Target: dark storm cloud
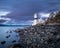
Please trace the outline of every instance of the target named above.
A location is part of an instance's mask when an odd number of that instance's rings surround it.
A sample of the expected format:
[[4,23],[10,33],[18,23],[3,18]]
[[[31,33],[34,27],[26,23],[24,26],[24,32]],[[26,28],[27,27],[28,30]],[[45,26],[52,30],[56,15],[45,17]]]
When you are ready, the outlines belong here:
[[0,20],[0,23],[2,23],[6,22],[6,20]]
[[[30,16],[30,20],[35,12],[40,12],[38,11],[42,9],[38,7],[42,6],[40,5],[40,3],[41,5],[40,0],[0,0],[0,9],[4,10],[2,9],[14,11],[10,14],[6,16],[11,18],[18,19],[26,19],[24,18],[28,19]],[[28,16],[28,17],[27,18],[27,16]]]
[[46,12],[54,10],[59,10],[60,8],[60,1],[57,2],[57,0],[51,0],[53,1],[47,0],[0,0],[0,10],[5,10],[3,9],[12,11],[12,13],[6,16],[8,17],[16,19],[32,19],[34,17],[32,17],[35,12],[42,12],[40,11]]

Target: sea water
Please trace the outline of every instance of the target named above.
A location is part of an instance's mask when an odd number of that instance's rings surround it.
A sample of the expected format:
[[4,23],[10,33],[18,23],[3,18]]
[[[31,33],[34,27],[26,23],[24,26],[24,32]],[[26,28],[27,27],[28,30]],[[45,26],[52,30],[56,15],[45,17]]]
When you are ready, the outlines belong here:
[[[18,29],[18,28],[22,29],[27,26],[0,26],[0,48],[7,48],[9,45],[19,43],[20,38],[19,34],[13,31],[14,30]],[[6,38],[6,37],[10,35],[10,37]],[[2,44],[1,42],[5,42],[4,41],[6,42]],[[15,42],[12,41],[16,40],[15,41]]]

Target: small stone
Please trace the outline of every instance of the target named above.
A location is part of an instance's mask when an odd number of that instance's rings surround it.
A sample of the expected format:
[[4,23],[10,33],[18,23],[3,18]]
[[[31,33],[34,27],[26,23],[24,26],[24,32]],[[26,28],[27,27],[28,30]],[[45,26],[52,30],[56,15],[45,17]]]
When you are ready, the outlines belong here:
[[7,47],[9,48],[24,48],[19,44],[14,44],[9,46]]
[[43,34],[44,34],[44,32],[40,32]]
[[16,37],[19,37],[19,35],[16,35]]
[[5,32],[8,33],[8,32],[9,31]]
[[12,31],[9,32],[12,33]]
[[57,35],[57,32],[54,32],[53,35]]
[[12,43],[16,42],[16,40],[13,40]]
[[9,35],[7,36],[5,37],[8,38],[11,36]]
[[1,44],[5,44],[6,42],[7,41],[2,41]]

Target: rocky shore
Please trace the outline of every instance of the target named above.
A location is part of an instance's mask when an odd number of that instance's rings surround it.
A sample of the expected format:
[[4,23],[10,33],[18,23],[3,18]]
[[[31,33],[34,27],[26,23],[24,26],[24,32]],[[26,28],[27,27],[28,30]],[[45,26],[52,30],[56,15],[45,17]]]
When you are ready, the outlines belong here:
[[57,24],[55,25],[60,24],[60,11],[55,11],[57,12],[52,12],[50,15],[50,16],[46,22],[46,24],[51,24],[49,23],[53,24]]
[[[16,29],[15,32],[19,33],[20,36],[20,40],[19,41],[20,43],[19,44],[14,44],[14,45],[9,46],[9,48],[60,48],[60,25],[59,25],[60,24],[60,12],[56,12],[55,13],[53,12],[52,16],[50,15],[51,17],[50,18],[48,18],[48,20],[46,22],[45,25],[42,24],[42,25],[39,24],[39,25],[31,26],[24,29]],[[50,25],[51,23],[52,25]],[[53,17],[51,18],[51,17]],[[57,25],[56,24],[57,24]]]

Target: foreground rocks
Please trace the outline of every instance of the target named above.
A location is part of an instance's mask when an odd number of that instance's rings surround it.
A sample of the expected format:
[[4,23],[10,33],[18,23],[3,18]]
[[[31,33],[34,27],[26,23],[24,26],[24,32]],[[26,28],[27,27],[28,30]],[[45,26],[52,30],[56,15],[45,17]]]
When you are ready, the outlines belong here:
[[11,45],[7,48],[24,48],[19,44],[13,44],[15,45]]
[[[49,18],[48,22],[46,22],[46,25],[36,25],[36,26],[31,26],[24,29],[17,29],[17,30],[15,30],[15,32],[19,33],[20,36],[20,43],[19,43],[21,45],[20,48],[60,48],[60,25],[57,25],[53,23],[60,23],[60,20],[58,20],[58,22],[57,22],[56,18],[58,18],[60,15],[57,15],[56,13],[55,17],[52,20]],[[52,23],[52,25],[49,25],[49,23]],[[11,48],[14,48],[10,46]],[[11,45],[14,46],[14,45]],[[60,18],[59,18],[60,19]],[[53,21],[53,22],[52,22]],[[56,21],[56,22],[55,21]],[[17,48],[17,47],[16,48]]]
[[20,39],[21,37],[20,42],[25,48],[60,48],[59,43],[60,45],[60,27],[59,29],[60,26],[56,26],[54,25],[52,26],[48,25],[44,26],[45,25],[41,26],[34,26],[27,29],[21,30],[17,30],[20,32],[18,32],[20,35]]
[[6,42],[7,41],[2,41],[1,44],[5,44]]

